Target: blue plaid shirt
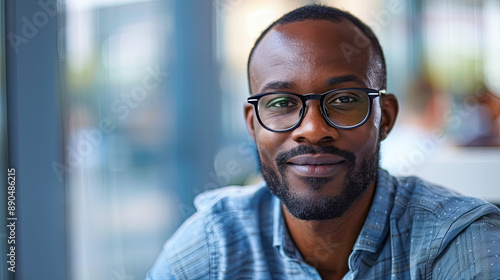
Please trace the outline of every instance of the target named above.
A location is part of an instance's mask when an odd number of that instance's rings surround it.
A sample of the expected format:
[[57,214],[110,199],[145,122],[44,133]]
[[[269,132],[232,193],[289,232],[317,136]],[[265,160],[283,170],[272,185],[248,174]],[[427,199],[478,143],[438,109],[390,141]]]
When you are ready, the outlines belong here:
[[[449,190],[435,186],[414,177],[400,178],[393,177],[381,169],[372,206],[348,260],[349,270],[343,279],[500,279],[500,212],[498,208],[479,199],[460,196]],[[304,261],[288,233],[281,210],[279,199],[270,193],[264,184],[248,187],[228,187],[204,193],[195,199],[198,212],[188,219],[166,243],[155,264],[147,275],[147,279],[322,279],[317,271]]]

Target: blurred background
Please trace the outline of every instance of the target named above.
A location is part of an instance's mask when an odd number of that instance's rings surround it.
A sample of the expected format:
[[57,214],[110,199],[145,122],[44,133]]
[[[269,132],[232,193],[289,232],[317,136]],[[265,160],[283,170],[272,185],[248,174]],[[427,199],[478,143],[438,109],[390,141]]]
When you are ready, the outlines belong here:
[[[194,213],[193,198],[203,191],[233,184],[251,184],[260,180],[254,145],[247,134],[242,109],[248,95],[246,68],[247,57],[255,40],[267,26],[286,12],[305,4],[322,3],[345,9],[369,24],[380,39],[387,60],[389,92],[396,94],[400,102],[400,113],[396,126],[382,146],[382,166],[395,175],[417,175],[465,194],[479,197],[500,205],[500,2],[496,0],[432,0],[425,1],[391,0],[357,1],[265,0],[65,0],[1,0],[0,88],[1,180],[6,182],[6,168],[16,168],[17,234],[17,279],[143,279],[167,239],[184,220]],[[3,264],[0,268],[0,279],[15,279]],[[5,227],[1,227],[2,250],[7,248]],[[0,260],[6,264],[6,254],[1,253]],[[6,191],[0,194],[1,201],[6,201]],[[5,216],[6,207],[1,206],[0,213]]]

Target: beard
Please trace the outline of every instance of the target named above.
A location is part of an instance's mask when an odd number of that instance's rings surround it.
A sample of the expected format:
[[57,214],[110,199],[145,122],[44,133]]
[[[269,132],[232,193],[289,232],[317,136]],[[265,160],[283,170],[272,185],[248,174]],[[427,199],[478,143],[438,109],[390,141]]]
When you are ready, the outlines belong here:
[[[279,153],[275,159],[278,172],[277,174],[270,166],[263,164],[259,155],[259,161],[263,177],[270,191],[280,199],[283,204],[292,215],[298,219],[311,221],[314,220],[323,220],[334,219],[342,216],[358,198],[362,196],[368,188],[372,182],[377,180],[380,154],[380,136],[374,153],[361,160],[359,166],[356,166],[356,155],[350,151],[339,149],[333,146],[313,147],[304,145],[298,146],[289,151]],[[318,198],[317,196],[312,197],[304,196],[300,196],[292,191],[286,175],[287,167],[286,161],[293,157],[304,154],[322,154],[332,154],[345,158],[345,165],[347,170],[343,185],[338,194]],[[332,178],[312,177],[305,177],[300,179],[312,190],[318,190],[327,184]]]

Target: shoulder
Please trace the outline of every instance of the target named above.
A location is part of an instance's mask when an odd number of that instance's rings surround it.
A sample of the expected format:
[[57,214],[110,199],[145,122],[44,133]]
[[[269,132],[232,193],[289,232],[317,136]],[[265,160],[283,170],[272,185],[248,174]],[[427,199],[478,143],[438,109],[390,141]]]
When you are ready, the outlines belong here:
[[[422,278],[428,279],[438,277],[435,279],[463,279],[462,275],[472,275],[468,279],[484,275],[493,271],[493,266],[500,267],[500,254],[493,254],[493,249],[500,253],[500,210],[495,206],[481,199],[461,195],[453,191],[430,183],[415,177],[389,177],[388,184],[393,186],[394,198],[394,205],[391,218],[397,225],[397,231],[401,233],[399,238],[404,240],[409,247],[411,267],[419,268]],[[487,277],[478,277],[482,279],[491,279]],[[475,274],[479,270],[482,274]]]
[[404,212],[416,220],[420,218],[419,214],[425,215],[425,218],[429,218],[438,221],[446,221],[451,222],[459,220],[463,222],[469,221],[469,223],[485,215],[500,213],[497,207],[479,198],[464,196],[452,190],[439,186],[433,184],[416,177],[390,177],[390,181],[394,186],[394,191],[395,195],[393,212],[402,216]]
[[452,190],[432,184],[416,177],[392,177],[392,181],[395,186],[394,191],[395,194],[393,212],[392,218],[399,220],[403,223],[412,228],[413,233],[420,233],[429,238],[443,238],[442,244],[449,242],[449,238],[454,236],[482,217],[488,216],[494,219],[500,219],[500,210],[495,206],[481,199],[472,197],[464,196]]
[[[228,240],[227,236],[238,231],[240,217],[249,215],[257,218],[261,205],[271,201],[272,196],[264,183],[252,186],[239,187],[235,186],[222,188],[205,192],[195,197],[195,204],[197,212],[184,222],[169,240],[165,244],[153,267],[148,274],[148,279],[203,279],[208,276],[214,271],[212,266],[217,264],[219,242]],[[257,224],[251,218],[248,223]]]
[[181,225],[168,241],[164,245],[160,254],[148,274],[146,279],[186,279],[195,276],[193,273],[197,273],[198,277],[194,278],[201,278],[201,276],[208,274],[207,267],[209,256],[209,250],[207,240],[205,234],[205,223],[202,217],[199,213],[195,213]]
[[442,250],[433,262],[428,271],[434,279],[500,279],[500,219],[498,215],[487,215],[479,218],[470,224],[463,230],[456,234],[446,245],[442,247]]

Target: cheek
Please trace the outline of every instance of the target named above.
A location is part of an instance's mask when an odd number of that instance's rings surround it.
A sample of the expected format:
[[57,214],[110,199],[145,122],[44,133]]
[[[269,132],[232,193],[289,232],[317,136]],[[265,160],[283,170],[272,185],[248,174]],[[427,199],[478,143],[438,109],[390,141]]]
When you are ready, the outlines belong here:
[[290,138],[290,133],[277,133],[269,131],[263,128],[257,123],[255,127],[255,140],[260,158],[263,163],[269,166],[274,170],[277,170],[275,162],[275,159],[278,153],[282,151],[285,151],[284,144],[287,138]]
[[341,134],[341,136],[347,145],[338,148],[344,148],[352,152],[356,155],[357,160],[357,164],[358,164],[369,155],[371,155],[376,147],[375,143],[376,139],[374,136],[377,135],[373,132],[375,128],[364,125],[353,129],[345,133]]
[[374,103],[374,107],[370,117],[365,124],[359,127],[352,130],[353,133],[349,133],[350,136],[348,141],[350,142],[350,150],[354,152],[356,155],[359,163],[364,159],[372,155],[376,151],[379,139],[379,134],[381,113],[380,108],[377,103]]

